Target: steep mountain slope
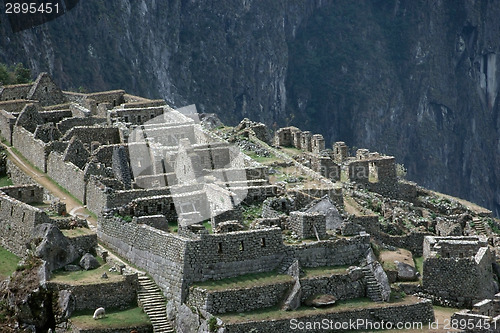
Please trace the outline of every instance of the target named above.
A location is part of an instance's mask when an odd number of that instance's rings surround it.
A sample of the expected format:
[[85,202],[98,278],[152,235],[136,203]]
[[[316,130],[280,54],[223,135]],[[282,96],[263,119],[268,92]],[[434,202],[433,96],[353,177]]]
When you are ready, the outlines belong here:
[[116,1],[89,0],[81,2],[69,13],[40,27],[13,34],[5,16],[1,16],[0,60],[9,63],[21,61],[35,72],[49,71],[63,88],[95,90],[118,88],[149,97],[162,97],[175,106],[196,103],[200,110],[218,113],[225,122],[233,123],[245,116],[271,124],[283,125],[290,124],[324,134],[327,141],[342,140],[353,146],[365,147],[394,155],[408,167],[408,177],[427,187],[467,198],[500,212],[500,153],[498,85],[500,71],[497,66],[500,50],[500,7],[496,1],[451,0],[433,1],[394,0],[354,1],[248,0],[232,1],[184,0]]

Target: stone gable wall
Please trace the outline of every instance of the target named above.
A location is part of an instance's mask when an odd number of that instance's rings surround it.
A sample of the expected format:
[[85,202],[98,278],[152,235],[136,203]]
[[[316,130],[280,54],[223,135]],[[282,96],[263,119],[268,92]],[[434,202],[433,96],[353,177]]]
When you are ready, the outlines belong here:
[[59,131],[63,134],[64,134],[72,128],[78,126],[92,126],[98,124],[102,124],[106,123],[106,119],[104,118],[90,117],[74,117],[70,118],[67,118],[62,120],[56,124]]
[[49,217],[41,210],[19,201],[0,192],[0,245],[18,256],[23,257],[26,255],[26,245],[32,237],[35,226],[44,223],[50,223]]

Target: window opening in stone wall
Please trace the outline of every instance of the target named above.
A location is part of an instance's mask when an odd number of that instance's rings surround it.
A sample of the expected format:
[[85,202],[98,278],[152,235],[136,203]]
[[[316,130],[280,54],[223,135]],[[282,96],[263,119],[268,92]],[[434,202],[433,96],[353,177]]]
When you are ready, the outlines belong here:
[[378,167],[377,167],[375,162],[370,162],[369,165],[369,182],[373,183],[377,183],[379,181],[378,176]]
[[35,191],[33,190],[31,190],[31,197],[34,197],[35,195]]
[[222,243],[219,242],[218,245],[218,253],[222,253]]
[[25,216],[25,212],[23,212],[22,218],[22,222],[24,222]]
[[48,92],[48,87],[44,87],[44,91],[47,92]]
[[266,243],[265,238],[262,238],[261,241],[261,247],[266,247]]
[[139,114],[137,117],[137,122],[140,123],[141,123],[141,117]]
[[241,241],[239,246],[239,250],[242,251],[244,251],[244,245],[243,241]]
[[129,117],[127,116],[125,116],[124,119],[125,122],[129,122]]
[[10,213],[11,217],[13,214],[13,208],[15,207],[11,206]]
[[22,198],[22,191],[20,190],[18,190],[18,197],[21,198]]
[[175,209],[175,204],[174,203],[170,203],[170,211],[174,211]]
[[113,100],[113,107],[117,106],[116,105],[116,100]]
[[162,204],[157,204],[157,212],[161,212],[162,210]]
[[152,114],[150,115],[150,119],[152,119],[156,116],[153,114]]

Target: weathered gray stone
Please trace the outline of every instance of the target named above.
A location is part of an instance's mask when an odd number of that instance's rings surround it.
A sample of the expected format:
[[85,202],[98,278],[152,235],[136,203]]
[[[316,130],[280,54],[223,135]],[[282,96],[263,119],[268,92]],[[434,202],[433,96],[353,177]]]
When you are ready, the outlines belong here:
[[418,271],[412,266],[403,262],[395,261],[395,263],[397,267],[398,275],[398,279],[402,281],[414,281],[418,280]]
[[64,266],[64,270],[67,271],[78,271],[82,270],[82,267],[81,267],[77,265],[69,264],[71,265],[68,265]]
[[294,286],[292,290],[284,303],[283,309],[286,311],[295,310],[300,306],[301,295],[302,293],[300,281],[296,279]]
[[54,314],[56,321],[56,323],[60,323],[66,321],[72,314],[76,307],[76,300],[71,291],[67,290],[63,290],[59,292],[56,306],[54,310]]
[[49,269],[52,271],[64,267],[78,258],[78,254],[76,250],[58,228],[51,224],[45,223],[35,227],[33,235],[33,239],[36,247],[34,252],[35,256],[44,260],[47,261]]
[[200,325],[200,319],[198,314],[193,313],[189,307],[183,304],[178,307],[177,319],[176,324],[176,331],[179,333],[188,333],[197,332]]
[[335,296],[326,294],[322,295],[318,295],[313,297],[305,302],[306,305],[316,307],[325,307],[330,306],[335,304],[337,300]]
[[96,258],[92,255],[90,253],[86,253],[81,259],[79,263],[80,266],[86,270],[89,270],[94,269],[99,267],[100,265]]
[[357,281],[363,278],[363,272],[361,268],[359,267],[353,266],[355,267],[349,267],[348,272],[349,276],[352,281]]

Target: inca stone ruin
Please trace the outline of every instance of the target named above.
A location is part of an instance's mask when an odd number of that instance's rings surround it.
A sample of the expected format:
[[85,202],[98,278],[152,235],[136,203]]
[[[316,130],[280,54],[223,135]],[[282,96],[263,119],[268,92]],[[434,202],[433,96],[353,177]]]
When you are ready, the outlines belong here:
[[[0,132],[9,155],[6,165],[8,174],[14,185],[0,188],[0,245],[26,261],[37,259],[38,296],[52,300],[53,308],[44,315],[35,315],[35,304],[30,309],[32,316],[21,316],[23,308],[16,302],[11,284],[5,283],[19,327],[45,331],[101,332],[80,326],[71,314],[75,311],[93,311],[98,308],[121,309],[137,305],[149,316],[150,324],[122,328],[116,332],[290,332],[291,323],[362,321],[361,329],[370,330],[370,322],[421,323],[424,328],[435,320],[432,304],[465,309],[454,316],[495,323],[499,312],[498,222],[487,209],[431,191],[403,179],[404,169],[393,157],[347,146],[344,142],[326,143],[322,136],[293,127],[279,128],[274,133],[264,125],[245,119],[236,127],[223,126],[212,114],[198,114],[193,106],[175,110],[161,100],[151,100],[128,94],[122,90],[88,93],[62,92],[44,72],[31,84],[0,87]],[[63,281],[62,275],[108,267],[94,281],[74,284]],[[67,191],[61,198],[39,178],[49,179]],[[81,206],[71,208],[63,201],[70,197]],[[44,177],[33,177],[25,169],[33,170]],[[307,332],[322,332],[325,328],[313,327]],[[256,314],[268,311],[264,320]]]

